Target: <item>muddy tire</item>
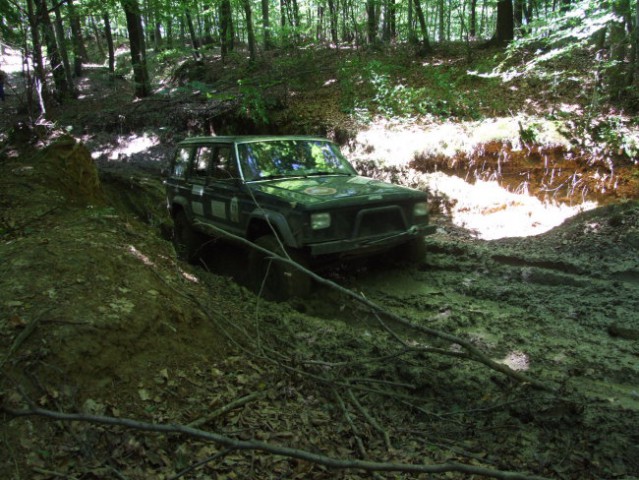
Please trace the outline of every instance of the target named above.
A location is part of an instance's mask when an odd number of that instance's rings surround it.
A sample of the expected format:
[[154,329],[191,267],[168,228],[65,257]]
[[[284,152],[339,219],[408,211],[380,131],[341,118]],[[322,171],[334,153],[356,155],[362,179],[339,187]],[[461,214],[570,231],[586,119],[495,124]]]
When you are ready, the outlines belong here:
[[[249,253],[249,263],[251,283],[256,292],[262,291],[263,296],[269,300],[284,301],[294,297],[304,298],[310,294],[312,282],[310,277],[292,266],[269,258],[266,254],[254,249]],[[265,249],[284,256],[282,248],[274,235],[269,234],[255,239],[255,244]],[[291,249],[286,250],[292,260],[304,267],[308,267],[308,257],[302,252]]]
[[178,211],[174,218],[173,242],[178,258],[184,261],[192,263],[199,257],[204,238],[201,234],[193,230],[184,211]]

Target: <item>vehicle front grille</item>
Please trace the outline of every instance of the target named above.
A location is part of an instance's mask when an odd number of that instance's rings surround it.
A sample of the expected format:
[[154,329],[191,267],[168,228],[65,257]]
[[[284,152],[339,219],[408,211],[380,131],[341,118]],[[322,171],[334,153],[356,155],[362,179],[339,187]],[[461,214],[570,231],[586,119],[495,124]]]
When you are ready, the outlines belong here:
[[404,231],[408,228],[404,213],[399,206],[388,206],[362,210],[356,215],[352,238],[361,238]]

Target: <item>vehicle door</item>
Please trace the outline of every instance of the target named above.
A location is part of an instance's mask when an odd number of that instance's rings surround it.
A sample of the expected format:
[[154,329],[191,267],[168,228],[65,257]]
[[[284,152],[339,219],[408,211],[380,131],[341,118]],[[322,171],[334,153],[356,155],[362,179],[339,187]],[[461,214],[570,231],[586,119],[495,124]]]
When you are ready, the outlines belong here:
[[240,213],[240,195],[241,179],[231,144],[221,144],[213,147],[205,188],[206,208],[207,215],[210,222],[232,233],[238,234],[242,233]]
[[184,146],[179,146],[176,151],[166,180],[166,188],[168,200],[170,205],[182,205],[183,207],[190,208],[190,204],[191,188],[187,180],[193,153],[193,147],[189,145]]
[[193,217],[192,221],[206,221],[209,212],[207,210],[207,201],[205,192],[214,149],[213,145],[200,145],[195,148],[191,168],[187,171],[188,180],[188,184],[190,188],[188,195],[190,209]]

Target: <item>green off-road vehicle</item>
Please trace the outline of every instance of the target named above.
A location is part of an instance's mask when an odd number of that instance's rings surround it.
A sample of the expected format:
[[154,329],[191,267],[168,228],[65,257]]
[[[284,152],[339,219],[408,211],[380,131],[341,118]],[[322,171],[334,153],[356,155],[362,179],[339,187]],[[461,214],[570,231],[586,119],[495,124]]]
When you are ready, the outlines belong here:
[[[165,181],[169,209],[174,220],[174,244],[181,259],[192,261],[197,256],[205,234],[210,237],[215,227],[252,242],[270,251],[286,255],[303,266],[349,257],[379,254],[392,250],[419,259],[425,254],[423,236],[435,230],[430,224],[426,193],[360,176],[342,155],[337,145],[325,139],[299,136],[273,137],[247,136],[192,137],[179,143]],[[265,253],[253,248],[249,254],[249,269],[254,280],[261,283],[269,271],[267,286],[271,297],[278,299],[307,294],[310,289],[311,280],[288,263],[267,261]]]

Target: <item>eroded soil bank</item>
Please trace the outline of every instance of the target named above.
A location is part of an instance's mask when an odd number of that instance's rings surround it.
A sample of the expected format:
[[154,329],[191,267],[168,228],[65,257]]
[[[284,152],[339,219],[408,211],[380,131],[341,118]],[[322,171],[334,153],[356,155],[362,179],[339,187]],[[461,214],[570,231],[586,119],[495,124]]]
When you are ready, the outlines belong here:
[[[503,362],[554,390],[547,393],[466,358],[460,346],[425,334],[320,285],[312,297],[281,304],[266,303],[232,279],[213,243],[210,265],[195,267],[177,261],[166,232],[170,231],[159,176],[135,168],[98,174],[86,148],[67,138],[46,149],[3,159],[2,230],[0,277],[0,343],[3,354],[1,394],[4,407],[14,410],[35,406],[55,411],[80,412],[161,424],[191,425],[238,440],[258,439],[274,446],[292,447],[337,458],[426,465],[459,463],[491,477],[503,470],[550,478],[632,478],[639,475],[637,425],[639,421],[639,384],[636,313],[639,309],[639,205],[633,202],[588,211],[541,236],[483,242],[439,216],[439,232],[428,239],[429,254],[419,265],[397,267],[376,261],[334,269],[328,277],[410,322],[460,337],[495,361]],[[243,451],[177,434],[146,433],[129,428],[17,416],[3,412],[0,473],[5,478],[192,478],[368,478],[370,474],[357,469],[333,469],[307,461],[255,451]],[[421,478],[417,473],[379,473],[382,478]],[[449,466],[451,479],[471,476]],[[226,252],[240,259],[246,252],[241,249]],[[88,186],[80,193],[72,182]]]

